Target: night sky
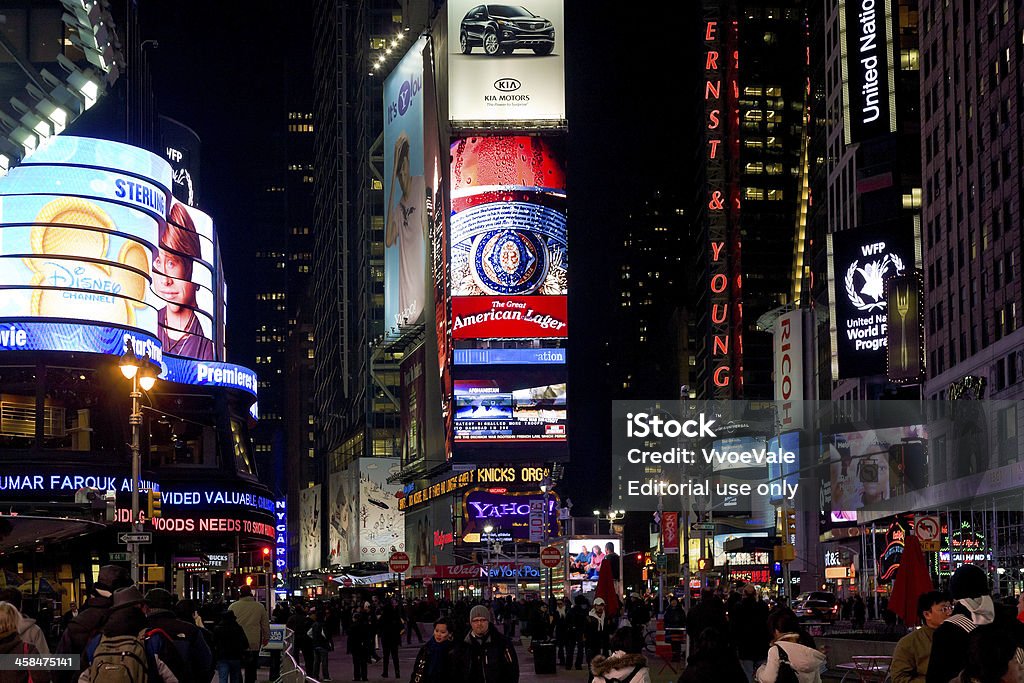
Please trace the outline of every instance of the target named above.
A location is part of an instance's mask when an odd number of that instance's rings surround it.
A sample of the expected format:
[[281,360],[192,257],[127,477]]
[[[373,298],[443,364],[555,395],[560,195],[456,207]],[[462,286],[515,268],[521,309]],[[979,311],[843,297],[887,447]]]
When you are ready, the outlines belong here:
[[[602,370],[604,361],[616,354],[605,346],[615,299],[612,261],[627,213],[642,203],[656,187],[689,198],[694,172],[691,166],[700,35],[694,3],[618,4],[572,0],[566,1],[566,74],[569,129],[570,335],[570,401],[572,462],[564,492],[573,499],[578,514],[609,505],[611,400]],[[229,289],[228,359],[247,364],[253,355],[247,308],[259,283],[250,276],[255,248],[247,230],[258,193],[257,160],[271,132],[284,124],[284,94],[290,78],[286,55],[293,49],[312,45],[310,2],[274,3],[256,0],[242,4],[182,0],[172,3],[142,3],[143,39],[158,40],[159,47],[148,52],[159,112],[192,127],[202,139],[202,209],[214,217],[222,246]],[[103,128],[98,118],[113,103],[106,103],[85,126]]]

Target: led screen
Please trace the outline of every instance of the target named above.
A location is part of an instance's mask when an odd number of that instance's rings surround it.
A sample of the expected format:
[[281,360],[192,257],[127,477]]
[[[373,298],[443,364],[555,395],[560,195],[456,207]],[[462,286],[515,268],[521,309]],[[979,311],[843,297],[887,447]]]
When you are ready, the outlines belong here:
[[[472,490],[464,494],[464,515],[463,534],[481,533],[481,540],[503,541],[528,541],[530,537],[531,500],[541,502],[539,509],[543,510],[544,494],[538,491],[519,493],[482,490]],[[548,510],[549,538],[558,537],[558,496],[552,492],[548,497]],[[488,525],[493,526],[492,531],[488,534],[483,529]]]
[[460,138],[453,143],[451,168],[452,200],[450,255],[453,334],[456,338],[531,337],[567,337],[565,298],[567,291],[568,262],[565,205],[565,177],[560,146],[552,139],[522,136]]
[[455,406],[454,429],[456,442],[502,442],[565,441],[567,435],[566,372],[565,366],[538,367],[460,366],[455,367]]
[[607,544],[611,543],[614,551],[621,559],[621,543],[619,539],[594,538],[590,539],[573,539],[568,542],[569,577],[571,581],[597,581],[601,565],[607,555]]
[[[828,460],[831,489],[831,512],[841,514],[844,519],[862,508],[883,502],[900,493],[903,484],[920,484],[924,477],[921,472],[925,466],[925,454],[922,444],[927,441],[927,429],[923,426],[913,426],[876,429],[834,434],[828,446]],[[904,449],[905,444],[913,447]]]
[[[169,191],[172,186],[172,170],[164,159],[143,149],[116,142],[93,138],[61,135],[51,139],[48,143],[25,158],[19,168],[35,165],[71,164],[121,170],[128,174],[149,179]],[[19,169],[13,169],[11,175],[17,173]]]
[[429,222],[428,197],[431,193],[427,186],[424,159],[424,50],[427,39],[419,38],[386,80],[384,86],[385,124],[384,128],[385,196],[385,327],[391,329],[422,322],[426,297],[427,234]]
[[481,5],[469,0],[450,0],[448,7],[449,114],[452,121],[529,121],[543,125],[560,125],[565,118],[564,75],[564,28],[562,0],[529,0],[525,5],[493,4]]
[[[770,438],[768,445],[768,450],[774,452],[795,453],[796,457],[794,464],[770,462],[768,466],[769,478],[772,484],[781,481],[790,486],[797,486],[800,476],[799,472],[800,432],[787,432],[780,436]],[[770,502],[775,503],[782,499],[781,495],[771,495]]]

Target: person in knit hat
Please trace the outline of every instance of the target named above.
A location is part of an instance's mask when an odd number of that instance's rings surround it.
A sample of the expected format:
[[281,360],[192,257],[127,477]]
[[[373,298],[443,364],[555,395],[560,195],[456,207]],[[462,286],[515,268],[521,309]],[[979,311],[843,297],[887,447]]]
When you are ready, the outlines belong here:
[[456,680],[469,681],[486,681],[486,683],[519,683],[519,667],[517,655],[511,641],[492,627],[490,610],[482,605],[475,605],[470,612],[470,631],[456,650],[455,657],[455,666]]
[[979,625],[996,624],[1003,632],[1008,633],[1017,647],[1017,662],[1024,662],[1024,625],[1017,621],[1014,612],[995,605],[991,597],[987,574],[979,567],[972,564],[963,564],[955,571],[950,581],[949,591],[955,603],[952,615],[943,622],[934,632],[926,679],[926,683],[947,683],[959,675],[967,663],[968,647],[972,633]]

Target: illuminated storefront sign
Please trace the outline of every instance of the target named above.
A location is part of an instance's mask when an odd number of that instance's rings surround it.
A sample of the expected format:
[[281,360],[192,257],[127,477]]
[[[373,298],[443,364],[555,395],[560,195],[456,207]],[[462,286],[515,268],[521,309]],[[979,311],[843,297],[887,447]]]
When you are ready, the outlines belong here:
[[[104,491],[112,490],[122,492],[131,491],[131,481],[129,477],[101,474],[0,474],[0,492],[54,492],[59,491],[74,492],[85,487]],[[160,490],[160,486],[152,481],[140,480],[140,489]]]
[[839,38],[844,110],[844,140],[847,145],[896,131],[895,83],[893,51],[892,13],[890,0],[841,0],[839,7],[840,34]]
[[[476,490],[465,493],[463,508],[464,521],[463,530],[465,534],[479,534],[483,540],[505,541],[518,540],[530,540],[530,529],[531,500],[541,501],[543,510],[544,495],[538,492],[511,493],[495,493],[483,490]],[[558,537],[558,496],[552,492],[548,497],[548,507],[549,537]],[[487,525],[493,526],[493,531],[489,534],[483,533],[483,528]]]
[[441,548],[454,543],[454,534],[451,532],[442,532],[434,530],[433,535],[433,545],[436,547]]
[[737,171],[732,168],[738,158],[738,134],[739,120],[737,75],[739,55],[737,45],[735,22],[725,23],[720,20],[718,7],[710,6],[704,21],[704,65],[705,87],[706,155],[707,249],[709,300],[709,356],[710,390],[713,398],[727,399],[739,396],[742,390],[742,372],[736,361],[742,349],[742,306],[740,296],[741,283],[739,258],[740,246],[738,225],[739,193],[734,180]]
[[275,559],[274,566],[276,572],[282,573],[287,570],[287,552],[288,548],[287,529],[287,503],[284,499],[275,501],[275,529],[276,533],[275,544]]
[[440,496],[450,494],[478,484],[495,484],[512,485],[531,484],[538,485],[551,474],[550,468],[536,465],[521,465],[519,466],[504,466],[482,467],[465,472],[454,474],[439,482],[434,483],[424,488],[411,491],[399,500],[399,509],[404,510],[424,504]]
[[157,532],[178,533],[239,533],[276,539],[275,525],[271,523],[233,517],[188,517],[184,518],[168,517],[161,517],[148,520],[146,526]]

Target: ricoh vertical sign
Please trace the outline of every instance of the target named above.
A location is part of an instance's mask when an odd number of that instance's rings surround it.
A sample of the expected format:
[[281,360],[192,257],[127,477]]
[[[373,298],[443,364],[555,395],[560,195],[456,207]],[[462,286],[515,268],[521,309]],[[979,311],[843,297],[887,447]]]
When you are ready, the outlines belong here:
[[742,308],[739,295],[740,282],[738,231],[733,229],[737,224],[739,208],[739,192],[734,180],[737,175],[730,170],[737,160],[739,119],[737,74],[738,68],[738,54],[735,37],[737,29],[735,22],[724,21],[720,9],[710,4],[704,18],[703,33],[705,47],[704,62],[704,81],[706,148],[707,249],[710,329],[710,352],[708,358],[712,398],[725,399],[739,397],[742,387],[741,368],[737,367],[736,359],[741,348]]
[[777,417],[783,431],[803,428],[802,402],[804,398],[803,322],[804,311],[798,309],[784,314],[778,320],[773,331],[774,389],[774,396],[779,412]]
[[844,140],[847,145],[896,131],[895,87],[891,9],[891,0],[840,0],[839,18],[844,110]]

